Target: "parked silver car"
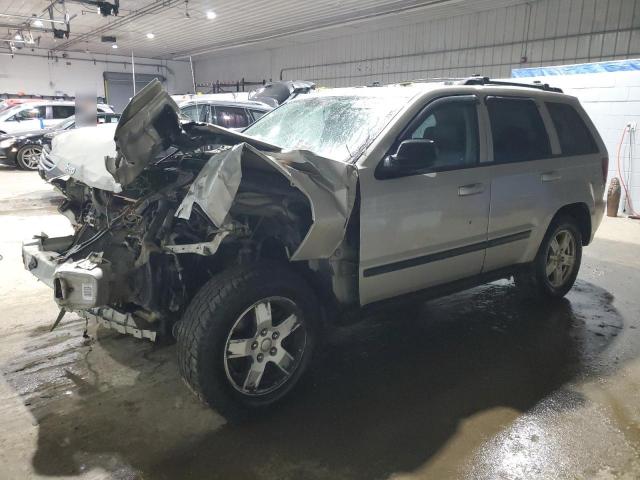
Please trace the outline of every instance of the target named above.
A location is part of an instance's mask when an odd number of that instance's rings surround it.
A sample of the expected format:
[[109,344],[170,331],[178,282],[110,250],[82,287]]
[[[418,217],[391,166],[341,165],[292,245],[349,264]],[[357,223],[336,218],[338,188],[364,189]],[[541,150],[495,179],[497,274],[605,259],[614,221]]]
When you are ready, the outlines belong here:
[[[177,107],[157,83],[150,84],[129,103],[114,133],[118,153],[104,160],[104,178],[84,174],[75,154],[69,154],[71,178],[64,189],[68,198],[60,209],[75,225],[75,235],[61,238],[43,237],[23,245],[24,267],[52,287],[59,306],[126,333],[151,339],[173,332],[177,338],[180,369],[188,385],[207,403],[230,417],[266,407],[288,394],[306,370],[323,331],[365,311],[401,299],[439,296],[512,275],[526,293],[552,299],[564,296],[573,285],[580,266],[582,247],[590,243],[603,215],[608,156],[599,135],[576,99],[546,86],[515,86],[475,77],[463,82],[395,85],[384,87],[336,89],[298,97],[285,103],[239,134],[211,124],[179,123]],[[60,134],[60,146],[87,152],[85,160],[91,162],[91,139],[86,130]],[[199,145],[227,145],[212,156],[200,152]]]

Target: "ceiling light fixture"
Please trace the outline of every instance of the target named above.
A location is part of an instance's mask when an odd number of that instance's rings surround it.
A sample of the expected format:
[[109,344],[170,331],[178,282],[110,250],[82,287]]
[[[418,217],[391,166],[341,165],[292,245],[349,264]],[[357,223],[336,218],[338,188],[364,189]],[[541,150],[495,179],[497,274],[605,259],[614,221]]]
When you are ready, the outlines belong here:
[[146,36],[148,39],[154,39],[155,37],[156,36],[152,33],[147,33]]
[[214,11],[210,10],[206,12],[206,15],[207,19],[212,20],[216,18],[217,16],[217,15]]
[[117,44],[113,44],[112,47],[112,49],[117,49],[118,47],[118,45]]
[[37,19],[33,21],[32,25],[37,28],[42,28],[44,25],[42,21],[43,20]]

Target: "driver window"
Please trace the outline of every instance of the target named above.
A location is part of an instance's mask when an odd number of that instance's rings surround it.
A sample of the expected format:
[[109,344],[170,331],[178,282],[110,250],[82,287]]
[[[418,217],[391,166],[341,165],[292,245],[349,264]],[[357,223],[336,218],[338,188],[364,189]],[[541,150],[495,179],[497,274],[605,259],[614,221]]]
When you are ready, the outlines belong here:
[[30,108],[19,111],[21,112],[16,113],[15,118],[21,120],[28,120],[41,118],[45,118],[46,114],[46,107],[37,107],[33,108]]
[[470,167],[477,164],[479,147],[478,134],[477,115],[475,103],[469,102],[450,102],[429,110],[426,117],[419,124],[406,138],[417,139],[426,139],[434,142],[436,157],[433,167],[434,171]]

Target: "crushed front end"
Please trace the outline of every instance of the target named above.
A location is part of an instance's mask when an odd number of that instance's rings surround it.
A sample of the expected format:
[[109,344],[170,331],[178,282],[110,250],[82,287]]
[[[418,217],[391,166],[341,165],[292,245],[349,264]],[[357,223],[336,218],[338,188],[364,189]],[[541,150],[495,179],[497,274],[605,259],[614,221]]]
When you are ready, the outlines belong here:
[[[102,325],[142,338],[155,340],[157,335],[169,335],[197,290],[212,276],[230,266],[270,256],[288,261],[330,259],[342,244],[355,196],[357,177],[354,167],[301,151],[283,153],[276,147],[212,125],[178,123],[177,107],[158,83],[152,83],[132,99],[115,131],[115,146],[109,147],[103,139],[92,160],[86,132],[70,132],[56,137],[52,154],[62,155],[71,177],[56,185],[67,197],[58,210],[71,221],[75,232],[68,237],[49,238],[43,235],[23,245],[24,267],[53,289],[54,298],[60,308],[99,321]],[[353,263],[353,259],[343,258],[340,263]],[[346,280],[355,283],[355,273]]]

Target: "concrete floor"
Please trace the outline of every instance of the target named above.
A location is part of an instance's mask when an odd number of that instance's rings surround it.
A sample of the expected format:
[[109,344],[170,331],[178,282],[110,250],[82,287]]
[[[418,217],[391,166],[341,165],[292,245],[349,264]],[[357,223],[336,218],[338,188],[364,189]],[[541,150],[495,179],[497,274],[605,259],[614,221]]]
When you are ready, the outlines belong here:
[[50,290],[22,270],[19,241],[43,230],[56,235],[68,230],[67,220],[55,214],[53,193],[34,173],[3,169],[0,173],[0,372],[0,479],[53,478],[377,479],[458,478],[479,479],[636,478],[640,477],[640,223],[625,219],[605,219],[594,243],[585,250],[580,278],[564,303],[549,305],[522,302],[509,282],[493,284],[334,332],[305,383],[286,404],[258,422],[238,427],[227,425],[219,415],[201,406],[179,379],[175,363],[175,346],[158,346],[89,325],[89,338],[83,338],[84,321],[69,314],[57,330],[48,331],[57,313]]

